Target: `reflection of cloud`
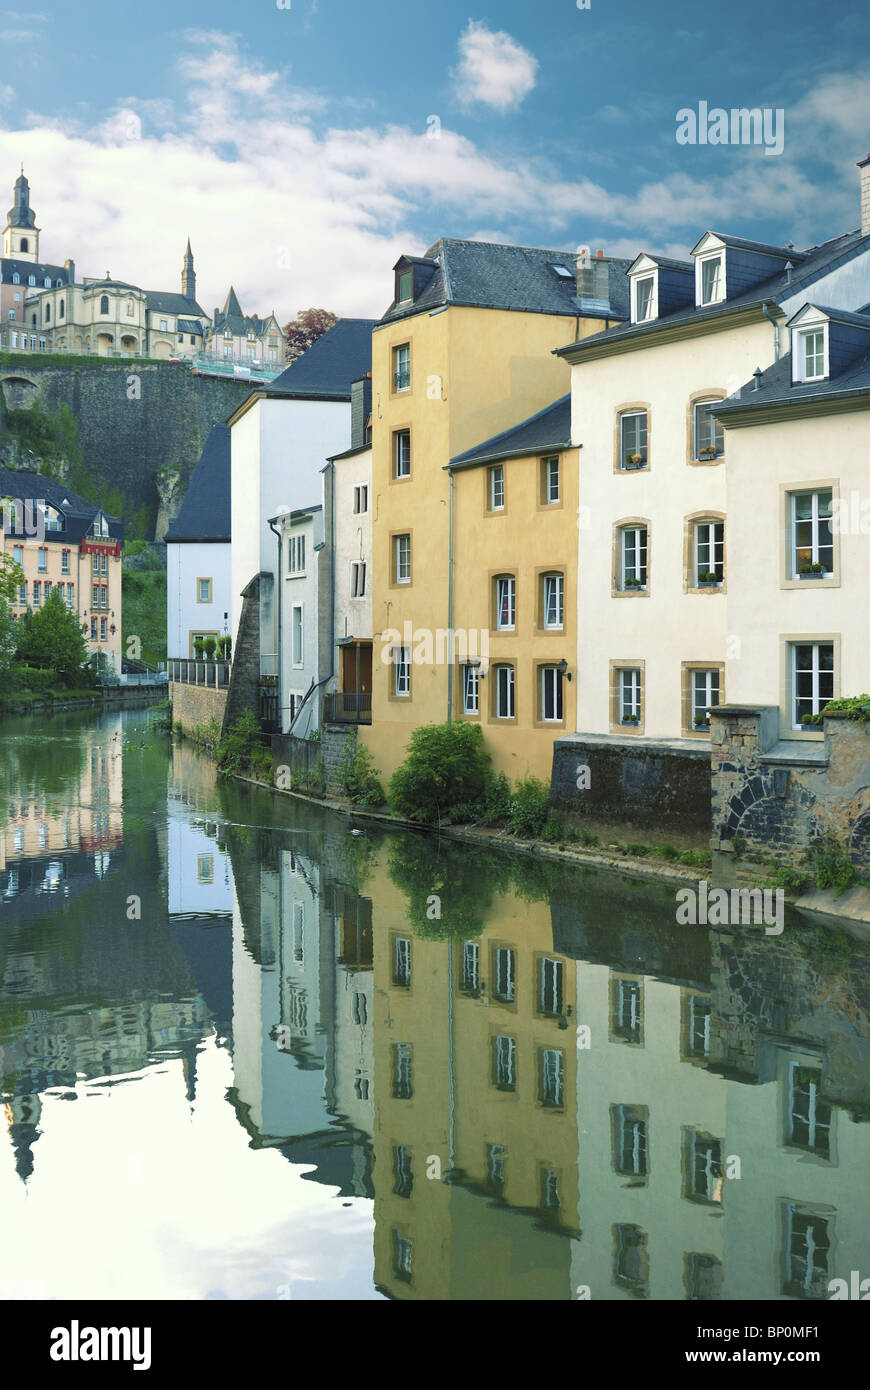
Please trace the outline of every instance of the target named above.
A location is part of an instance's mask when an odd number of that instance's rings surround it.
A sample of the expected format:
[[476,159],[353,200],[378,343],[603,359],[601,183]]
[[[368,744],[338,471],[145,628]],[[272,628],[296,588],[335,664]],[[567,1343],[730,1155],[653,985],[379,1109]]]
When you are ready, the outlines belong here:
[[460,62],[452,75],[457,96],[462,104],[482,103],[502,112],[517,107],[534,86],[538,63],[535,57],[504,31],[492,31],[482,22],[470,20],[459,41]]

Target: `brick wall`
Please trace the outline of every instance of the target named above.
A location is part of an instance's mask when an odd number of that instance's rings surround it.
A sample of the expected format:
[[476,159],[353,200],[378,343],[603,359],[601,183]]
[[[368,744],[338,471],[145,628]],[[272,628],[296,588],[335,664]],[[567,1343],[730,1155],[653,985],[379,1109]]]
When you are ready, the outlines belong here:
[[189,730],[194,727],[208,724],[210,719],[215,719],[220,727],[223,727],[227,698],[227,690],[191,685],[181,682],[169,682],[169,697],[172,704],[172,717],[174,723],[180,723],[183,730]]

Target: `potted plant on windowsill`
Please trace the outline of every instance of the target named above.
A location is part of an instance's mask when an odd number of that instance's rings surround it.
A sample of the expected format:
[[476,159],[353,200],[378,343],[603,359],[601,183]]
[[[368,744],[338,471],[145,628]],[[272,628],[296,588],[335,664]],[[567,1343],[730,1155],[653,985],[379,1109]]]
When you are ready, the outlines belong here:
[[642,590],[644,586],[643,582],[639,578],[633,577],[627,577],[624,581],[624,589],[626,590],[635,591]]
[[708,460],[719,456],[720,450],[715,446],[710,445],[699,449],[698,454],[699,458]]
[[804,728],[809,728],[821,725],[822,721],[822,714],[804,713],[801,717],[801,723]]
[[824,566],[818,562],[813,563],[805,563],[800,565],[798,571],[798,576],[800,580],[807,580],[822,579],[827,577],[828,573]]
[[695,729],[701,731],[701,730],[706,731],[709,729],[709,716],[704,714],[696,714],[693,719],[693,725]]
[[623,725],[638,725],[640,721],[640,714],[623,714],[621,721]]
[[625,456],[624,466],[629,469],[636,469],[645,465],[644,455],[640,453],[626,453]]
[[697,583],[698,587],[711,587],[718,586],[720,582],[719,578],[714,571],[699,571],[697,579]]

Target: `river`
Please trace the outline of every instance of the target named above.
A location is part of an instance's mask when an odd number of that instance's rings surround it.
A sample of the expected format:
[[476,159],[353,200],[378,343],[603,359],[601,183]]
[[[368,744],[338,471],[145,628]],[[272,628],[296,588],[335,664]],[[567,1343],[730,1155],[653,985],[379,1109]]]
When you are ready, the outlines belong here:
[[210,761],[156,728],[153,711],[3,721],[0,752],[5,806],[0,869],[0,1297],[30,1299],[827,1300],[834,1280],[870,1276],[870,947],[789,913],[783,933],[677,925],[673,888],[355,823],[284,796],[218,780]]

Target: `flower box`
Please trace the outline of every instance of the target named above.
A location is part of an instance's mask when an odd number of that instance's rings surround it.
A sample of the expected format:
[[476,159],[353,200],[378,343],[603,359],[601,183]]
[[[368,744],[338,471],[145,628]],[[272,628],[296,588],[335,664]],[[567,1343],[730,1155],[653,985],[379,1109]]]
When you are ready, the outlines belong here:
[[634,578],[625,579],[623,587],[625,591],[632,591],[634,592],[643,590],[645,586],[644,582]]
[[643,454],[625,454],[623,467],[630,470],[642,468],[647,464]]
[[713,446],[707,446],[698,450],[698,457],[701,459],[711,459],[720,456],[721,451]]
[[624,715],[621,720],[622,725],[638,725],[640,721],[640,715]]
[[814,570],[799,571],[798,577],[800,581],[809,580],[821,580],[829,577],[829,572],[823,569]]

